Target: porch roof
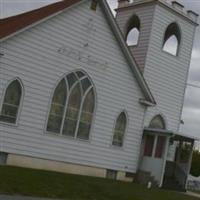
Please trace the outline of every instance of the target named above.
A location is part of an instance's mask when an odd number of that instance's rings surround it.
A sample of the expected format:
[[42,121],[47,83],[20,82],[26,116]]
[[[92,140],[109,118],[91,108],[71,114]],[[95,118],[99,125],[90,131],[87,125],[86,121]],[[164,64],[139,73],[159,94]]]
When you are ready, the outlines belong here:
[[165,134],[173,136],[172,135],[174,134],[173,131],[168,130],[164,129],[160,129],[152,128],[145,127],[144,130],[144,132],[149,133],[150,133]]
[[144,132],[147,133],[163,134],[170,136],[172,136],[175,140],[188,141],[200,141],[200,138],[185,134],[181,133],[174,132],[170,130],[163,129],[159,129],[153,128],[144,127]]
[[174,138],[175,140],[179,140],[180,142],[180,140],[185,141],[200,141],[200,138],[199,138],[185,134],[181,133],[176,133],[175,135],[174,133]]

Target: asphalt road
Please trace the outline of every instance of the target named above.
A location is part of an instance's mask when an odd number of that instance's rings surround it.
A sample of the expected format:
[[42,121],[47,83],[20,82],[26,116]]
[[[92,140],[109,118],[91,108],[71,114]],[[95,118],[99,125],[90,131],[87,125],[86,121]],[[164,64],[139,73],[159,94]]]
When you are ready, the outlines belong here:
[[[0,200],[53,200],[51,199],[41,198],[28,197],[14,196],[0,195]],[[59,200],[57,199],[53,199],[54,200]]]

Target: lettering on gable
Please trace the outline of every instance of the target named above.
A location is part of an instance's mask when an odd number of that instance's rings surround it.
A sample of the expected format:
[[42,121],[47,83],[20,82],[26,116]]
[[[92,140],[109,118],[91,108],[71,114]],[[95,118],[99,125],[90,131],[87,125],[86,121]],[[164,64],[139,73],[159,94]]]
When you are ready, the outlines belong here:
[[100,68],[105,70],[106,69],[108,68],[108,62],[101,60],[93,56],[89,55],[84,52],[74,49],[70,47],[65,46],[61,46],[63,47],[58,48],[57,52],[60,54],[68,57],[79,61],[83,63],[85,63],[94,67]]
[[96,29],[94,24],[94,20],[92,18],[88,19],[88,20],[86,24],[83,24],[84,31],[83,31],[85,35],[85,37],[86,37],[84,42],[83,47],[87,48],[88,47],[91,45],[96,33]]

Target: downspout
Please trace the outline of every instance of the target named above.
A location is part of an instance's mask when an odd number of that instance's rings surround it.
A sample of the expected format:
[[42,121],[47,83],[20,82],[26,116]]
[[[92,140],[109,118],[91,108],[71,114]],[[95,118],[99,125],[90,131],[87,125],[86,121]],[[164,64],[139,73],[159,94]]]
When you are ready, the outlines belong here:
[[159,186],[161,188],[163,185],[164,178],[166,165],[167,161],[167,157],[169,149],[170,139],[174,137],[174,133],[173,135],[167,137],[166,145],[165,148],[165,152],[163,160],[163,166],[162,171],[161,178]]
[[137,166],[136,174],[140,168],[142,159],[142,149],[141,149],[143,137],[144,132],[143,127],[144,129],[144,124],[147,112],[148,106],[145,106],[144,111],[142,123],[141,130],[140,146],[138,157]]
[[193,141],[192,144],[191,152],[190,153],[190,157],[188,163],[188,168],[186,176],[187,174],[187,176],[185,184],[185,189],[187,189],[188,176],[190,172],[191,168],[193,155],[194,149],[194,145],[195,141]]
[[144,110],[143,118],[142,122],[141,131],[140,148],[137,164],[137,172],[139,169],[141,164],[142,158],[142,148],[141,150],[143,136],[144,132],[144,126],[145,120],[147,113],[148,107],[152,107],[156,105],[152,103],[148,101],[147,101],[144,99],[139,99],[139,103],[143,106],[145,107]]
[[159,185],[160,189],[163,185],[164,177],[166,165],[168,152],[169,150],[169,142],[171,137],[167,137],[165,149],[165,153],[163,159],[163,164],[161,177]]
[[[1,45],[0,47],[0,91],[2,91],[3,94],[3,80],[2,82],[3,78],[4,77],[1,77],[2,76],[2,72],[1,59],[4,55],[2,48],[3,49]],[[3,127],[4,126],[0,125],[0,154],[3,150],[3,135],[2,137],[3,131]],[[0,104],[0,113],[1,111],[3,101],[2,96],[1,94],[0,101],[1,99]]]

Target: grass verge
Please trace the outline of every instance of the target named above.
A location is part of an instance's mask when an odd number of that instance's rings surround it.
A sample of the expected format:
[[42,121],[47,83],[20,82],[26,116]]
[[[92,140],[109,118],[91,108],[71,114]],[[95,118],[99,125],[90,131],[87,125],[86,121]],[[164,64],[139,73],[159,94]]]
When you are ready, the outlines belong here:
[[191,190],[189,191],[200,195],[200,190]]
[[196,200],[200,198],[186,196],[186,195],[170,191],[166,191],[158,189],[153,189],[149,190],[139,185],[131,183],[127,183],[105,179],[97,178],[75,175],[59,173],[47,171],[38,170],[22,168],[6,166],[0,166],[0,193],[5,194],[14,195],[16,194],[21,195],[34,196],[54,198],[60,198],[74,200],[180,200]]

